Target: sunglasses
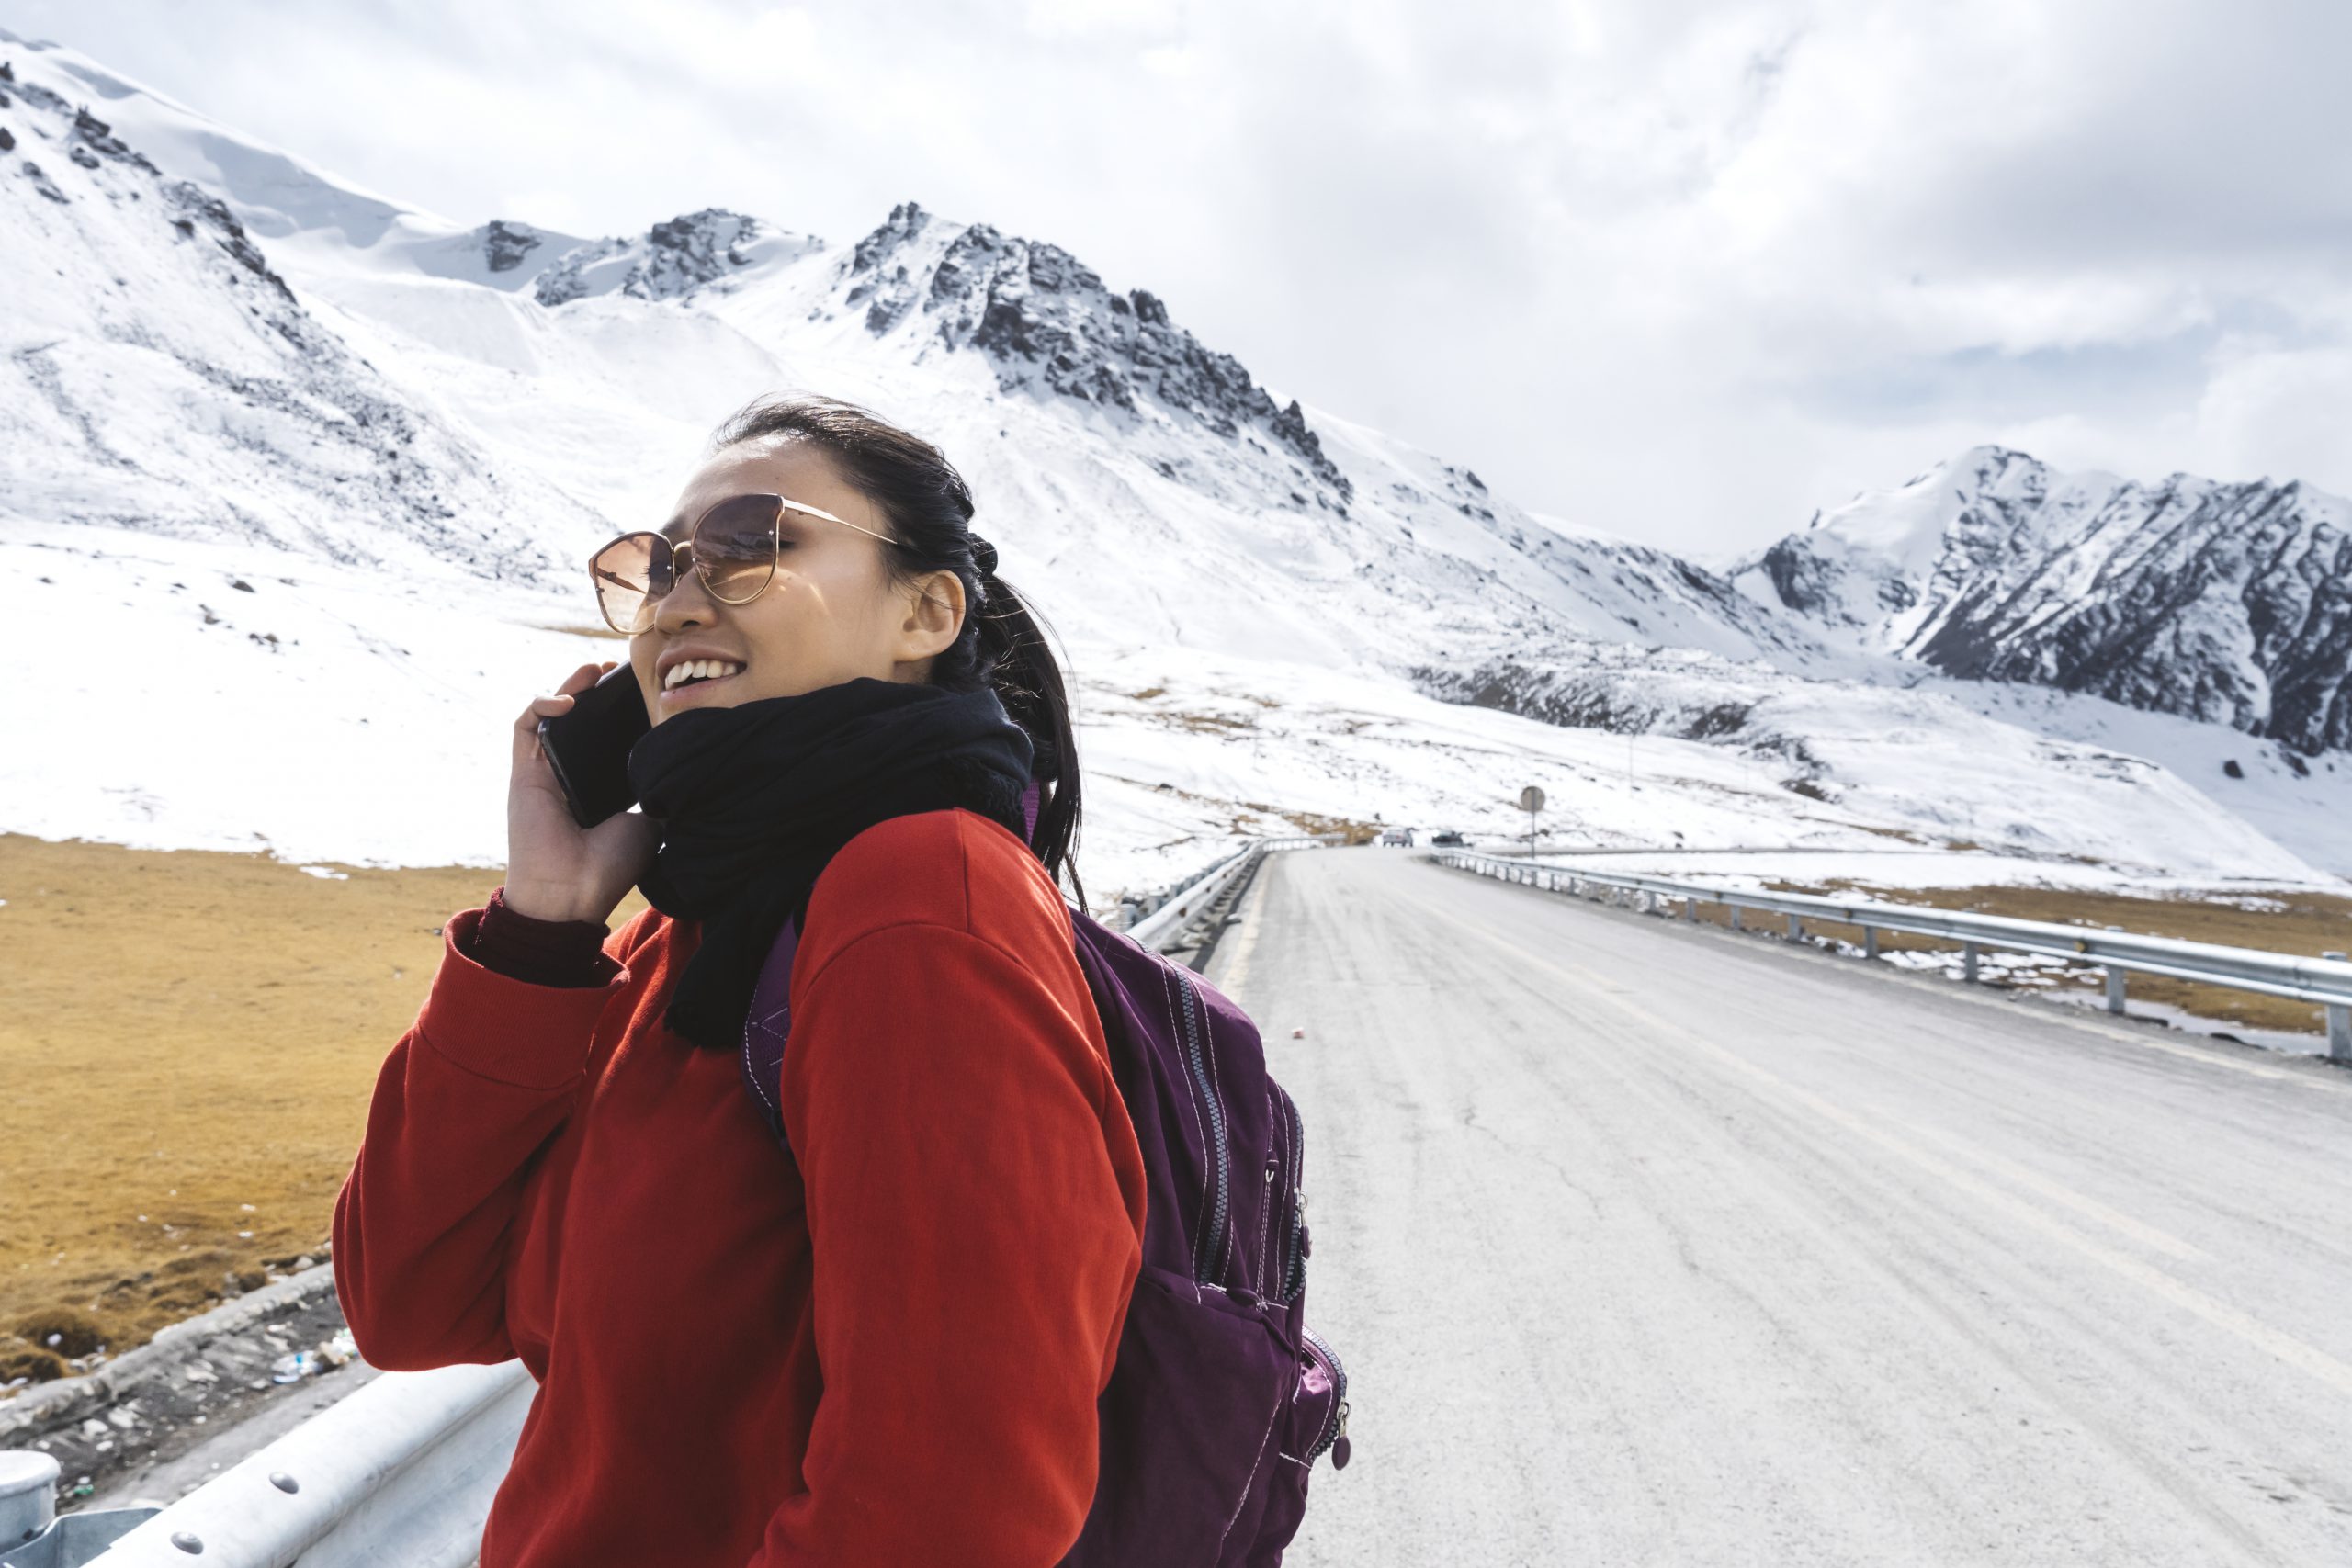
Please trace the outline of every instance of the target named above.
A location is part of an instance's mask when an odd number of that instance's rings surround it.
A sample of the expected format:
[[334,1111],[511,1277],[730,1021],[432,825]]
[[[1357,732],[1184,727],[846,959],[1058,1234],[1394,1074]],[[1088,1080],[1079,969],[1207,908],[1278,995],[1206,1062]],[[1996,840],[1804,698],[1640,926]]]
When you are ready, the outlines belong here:
[[630,637],[651,628],[660,603],[683,579],[682,560],[698,575],[706,591],[718,603],[738,606],[756,599],[775,578],[781,549],[784,513],[794,513],[837,524],[894,546],[899,541],[821,510],[776,494],[738,494],[717,502],[697,518],[685,543],[674,544],[663,534],[642,530],[623,535],[597,550],[588,563],[604,618],[616,632]]

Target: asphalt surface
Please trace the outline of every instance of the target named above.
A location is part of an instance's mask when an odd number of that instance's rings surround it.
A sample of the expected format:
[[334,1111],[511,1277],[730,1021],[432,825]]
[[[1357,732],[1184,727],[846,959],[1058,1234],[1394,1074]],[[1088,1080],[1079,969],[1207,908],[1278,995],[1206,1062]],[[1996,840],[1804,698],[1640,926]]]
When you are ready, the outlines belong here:
[[1641,916],[1451,871],[1403,850],[1281,854],[1263,871],[1207,971],[1261,1022],[1272,1068],[1302,1105],[1313,1238],[1307,1311],[1349,1364],[1353,1463],[1318,1471],[1291,1564],[2352,1564],[2352,1073],[1901,973],[1777,941]]

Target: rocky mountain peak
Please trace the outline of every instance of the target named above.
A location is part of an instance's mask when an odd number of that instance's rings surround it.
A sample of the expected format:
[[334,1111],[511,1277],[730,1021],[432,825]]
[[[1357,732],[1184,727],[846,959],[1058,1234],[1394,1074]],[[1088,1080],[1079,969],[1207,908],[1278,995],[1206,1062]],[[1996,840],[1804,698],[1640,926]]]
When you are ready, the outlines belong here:
[[1052,243],[1010,236],[983,222],[951,229],[909,201],[858,243],[843,269],[845,306],[865,306],[865,325],[878,338],[919,321],[931,342],[987,355],[1004,391],[1032,389],[1137,416],[1148,403],[1235,442],[1260,432],[1298,464],[1301,481],[1324,492],[1323,504],[1344,513],[1353,485],[1329,458],[1297,402],[1279,406],[1234,356],[1215,352],[1170,321],[1163,301],[1145,289],[1115,293],[1078,257]]
[[616,292],[649,301],[673,299],[770,261],[789,259],[819,246],[820,243],[779,231],[754,217],[713,207],[656,223],[643,236],[609,238],[579,245],[549,265],[538,276],[533,292],[542,305],[559,306],[585,296]]
[[859,242],[853,251],[850,265],[852,274],[871,271],[888,255],[916,239],[930,223],[931,215],[915,202],[908,201],[895,205],[883,223]]
[[2293,482],[2224,483],[2177,473],[2151,487],[2099,472],[2064,473],[2012,449],[1975,447],[1896,491],[1868,493],[1774,545],[1757,562],[1783,606],[1853,635],[1860,645],[1964,678],[2026,682],[2107,697],[2129,705],[2231,725],[2308,752],[2352,746],[2352,504]]

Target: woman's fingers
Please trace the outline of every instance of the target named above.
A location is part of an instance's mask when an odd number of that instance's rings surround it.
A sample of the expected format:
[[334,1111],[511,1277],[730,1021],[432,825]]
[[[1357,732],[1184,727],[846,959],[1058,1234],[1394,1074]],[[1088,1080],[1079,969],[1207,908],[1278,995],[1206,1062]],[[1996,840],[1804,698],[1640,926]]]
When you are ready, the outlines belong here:
[[606,671],[615,667],[613,660],[601,663],[591,663],[581,666],[557,688],[558,694],[569,695],[592,686]]
[[580,666],[560,684],[555,694],[534,698],[517,719],[514,728],[518,735],[536,739],[537,726],[541,719],[559,716],[570,710],[575,700],[575,694],[594,685],[604,673],[616,666],[613,660],[600,664],[592,663]]

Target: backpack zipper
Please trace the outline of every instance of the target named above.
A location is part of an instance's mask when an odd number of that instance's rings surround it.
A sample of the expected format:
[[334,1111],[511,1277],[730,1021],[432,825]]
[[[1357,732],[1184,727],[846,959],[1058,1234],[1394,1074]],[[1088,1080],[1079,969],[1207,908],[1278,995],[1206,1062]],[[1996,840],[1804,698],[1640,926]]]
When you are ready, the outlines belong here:
[[1176,970],[1180,982],[1183,1020],[1190,1062],[1206,1109],[1208,1122],[1205,1134],[1216,1166],[1210,1222],[1206,1234],[1206,1263],[1196,1265],[1196,1281],[1215,1284],[1222,1269],[1229,1178],[1225,1114],[1209,1075],[1197,1015],[1201,1007],[1189,973],[1180,968]]
[[1347,1396],[1348,1378],[1343,1364],[1329,1344],[1312,1329],[1302,1325],[1301,1331],[1307,1342],[1318,1350],[1332,1371],[1334,1388],[1333,1406],[1317,1443],[1306,1457],[1308,1465],[1345,1438],[1349,1410]]
[[1277,1083],[1274,1088],[1285,1112],[1289,1134],[1289,1161],[1288,1184],[1292,1201],[1290,1221],[1275,1283],[1278,1303],[1286,1305],[1296,1299],[1304,1284],[1304,1258],[1300,1245],[1305,1224],[1306,1196],[1303,1190],[1303,1121],[1290,1095]]

